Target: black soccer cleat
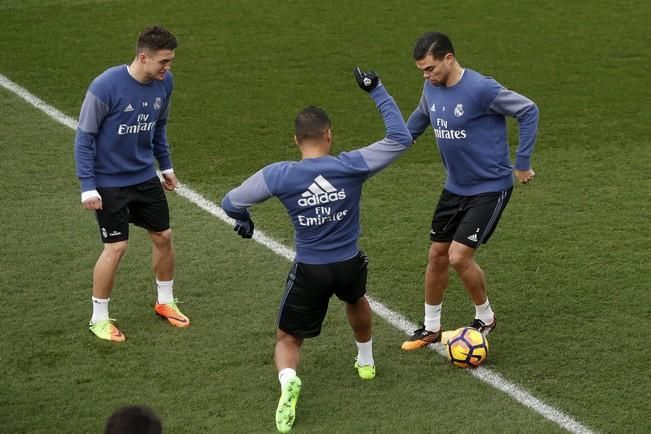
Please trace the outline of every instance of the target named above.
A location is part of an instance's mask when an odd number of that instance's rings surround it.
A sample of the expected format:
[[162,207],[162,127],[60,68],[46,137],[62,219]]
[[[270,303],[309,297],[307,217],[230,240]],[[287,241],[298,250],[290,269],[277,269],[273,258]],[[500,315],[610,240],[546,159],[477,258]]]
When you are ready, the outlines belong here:
[[496,316],[494,315],[492,323],[488,324],[486,324],[481,320],[476,318],[471,322],[470,327],[476,329],[480,332],[485,336],[492,332],[496,325]]
[[440,342],[441,338],[441,330],[434,332],[427,330],[424,325],[421,328],[417,329],[411,337],[407,341],[403,342],[401,347],[403,350],[410,351],[416,350],[437,342]]

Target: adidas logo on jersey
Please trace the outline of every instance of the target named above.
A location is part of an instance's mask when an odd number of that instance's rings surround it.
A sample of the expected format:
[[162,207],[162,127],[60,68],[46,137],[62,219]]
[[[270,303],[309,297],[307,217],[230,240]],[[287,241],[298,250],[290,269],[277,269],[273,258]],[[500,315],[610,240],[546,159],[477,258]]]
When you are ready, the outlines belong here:
[[302,195],[302,197],[298,201],[298,205],[304,207],[317,205],[341,200],[346,198],[346,194],[344,190],[338,190],[328,181],[322,176],[322,175],[318,175],[314,181]]
[[134,111],[134,109],[132,105],[131,104],[127,104],[129,105],[124,109],[124,112],[130,112]]

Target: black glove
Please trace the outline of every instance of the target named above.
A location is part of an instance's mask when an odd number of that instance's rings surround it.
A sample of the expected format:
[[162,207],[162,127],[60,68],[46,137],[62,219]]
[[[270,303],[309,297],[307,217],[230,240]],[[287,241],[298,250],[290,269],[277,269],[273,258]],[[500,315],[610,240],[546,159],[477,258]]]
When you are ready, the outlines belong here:
[[370,92],[380,84],[380,80],[377,74],[373,71],[369,71],[367,72],[361,71],[359,67],[356,67],[353,72],[356,80],[361,89]]
[[252,238],[254,231],[254,224],[250,217],[246,220],[236,220],[236,223],[234,229],[242,238],[248,239]]

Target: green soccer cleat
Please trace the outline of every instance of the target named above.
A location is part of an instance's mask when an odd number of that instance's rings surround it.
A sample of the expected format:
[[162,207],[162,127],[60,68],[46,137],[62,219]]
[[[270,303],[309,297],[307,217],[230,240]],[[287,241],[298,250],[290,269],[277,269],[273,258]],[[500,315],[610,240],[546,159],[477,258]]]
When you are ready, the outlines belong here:
[[375,378],[376,372],[375,365],[360,365],[356,360],[354,366],[357,371],[360,378],[364,380],[371,380]]
[[123,342],[126,338],[120,331],[113,323],[114,319],[107,319],[93,323],[89,324],[89,330],[99,338],[105,340],[116,342]]
[[299,377],[294,377],[283,387],[276,412],[276,426],[279,432],[286,433],[290,431],[295,421],[295,411],[296,405],[300,392],[302,383]]

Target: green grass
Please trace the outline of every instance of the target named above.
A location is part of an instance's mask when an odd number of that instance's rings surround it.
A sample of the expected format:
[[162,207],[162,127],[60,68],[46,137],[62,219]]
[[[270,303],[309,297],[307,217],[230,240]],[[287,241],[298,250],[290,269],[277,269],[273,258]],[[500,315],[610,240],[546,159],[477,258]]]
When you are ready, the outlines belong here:
[[[355,148],[382,137],[382,124],[368,97],[356,87],[350,70],[357,64],[377,70],[407,117],[419,99],[422,82],[410,56],[413,41],[426,29],[444,30],[452,36],[461,62],[534,99],[541,109],[540,132],[533,165],[538,175],[534,184],[517,188],[493,240],[478,253],[501,324],[491,340],[489,367],[598,432],[650,432],[649,307],[648,191],[649,130],[645,103],[651,99],[646,72],[651,42],[643,24],[651,19],[651,8],[643,1],[619,2],[616,7],[606,1],[496,4],[474,1],[437,8],[430,2],[208,2],[163,2],[154,9],[149,4],[120,1],[0,1],[0,72],[75,118],[89,82],[106,67],[130,60],[135,39],[142,27],[159,21],[177,33],[181,42],[174,67],[176,84],[169,132],[177,174],[184,183],[214,201],[266,163],[299,157],[291,142],[295,113],[309,103],[324,106],[333,120],[336,151]],[[187,330],[174,330],[154,316],[148,238],[135,229],[110,307],[129,340],[123,345],[105,345],[87,332],[91,270],[101,248],[93,216],[80,208],[72,154],[73,132],[0,89],[0,169],[4,176],[1,200],[0,292],[7,321],[0,340],[0,360],[5,371],[0,382],[0,432],[99,432],[107,415],[121,403],[148,403],[161,414],[167,432],[273,432],[273,414],[279,391],[272,360],[276,311],[289,263],[261,246],[235,237],[230,228],[176,195],[169,195],[178,259],[177,292],[194,324]],[[352,368],[354,348],[340,304],[333,300],[322,337],[306,342],[299,374],[304,382],[295,432],[559,432],[560,428],[460,370],[453,369],[432,351],[405,355],[397,349],[405,336],[378,318],[374,321],[378,378],[369,384],[358,381]],[[370,295],[414,321],[422,318],[422,279],[428,245],[428,223],[444,177],[431,134],[426,134],[398,163],[367,183],[364,195],[362,245],[371,258]],[[271,202],[253,209],[257,227],[290,246],[292,233],[281,205]],[[456,327],[469,321],[473,309],[455,277],[445,298],[443,326]]]

